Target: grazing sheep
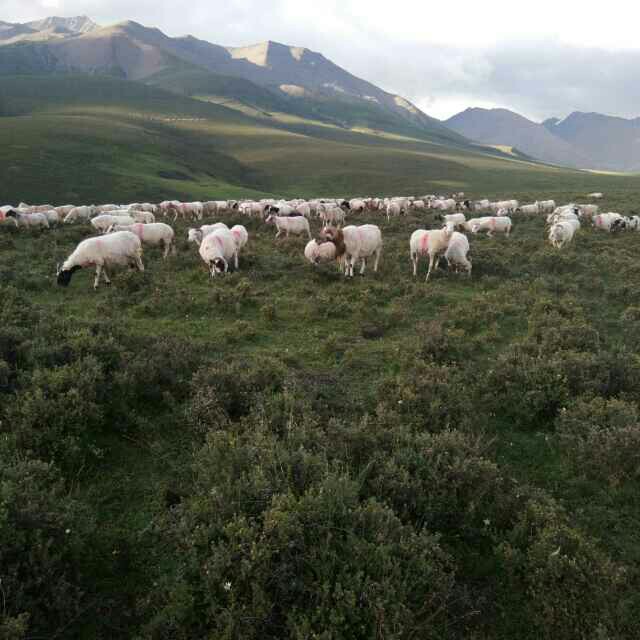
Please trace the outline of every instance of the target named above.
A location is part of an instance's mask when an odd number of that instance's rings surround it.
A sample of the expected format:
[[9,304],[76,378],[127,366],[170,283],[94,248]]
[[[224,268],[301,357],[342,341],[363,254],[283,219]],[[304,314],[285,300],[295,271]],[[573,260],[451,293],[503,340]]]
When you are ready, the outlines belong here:
[[204,237],[205,237],[214,231],[218,229],[224,229],[229,230],[227,224],[219,222],[212,225],[202,225],[199,229],[191,228],[188,229],[188,242],[195,242],[199,247]]
[[442,216],[441,217],[445,225],[451,224],[455,227],[459,227],[464,228],[466,221],[465,215],[462,213],[458,213],[454,214],[450,214]]
[[219,228],[204,237],[200,245],[199,252],[203,260],[209,268],[210,276],[212,279],[219,273],[227,273],[229,268],[229,262],[233,257],[236,265],[238,264],[238,249],[234,238],[231,232],[227,229]]
[[18,227],[48,229],[50,226],[49,221],[46,215],[42,213],[21,213],[11,209],[6,215],[7,217],[11,217],[15,219]]
[[539,213],[543,214],[545,213],[549,213],[554,211],[556,207],[556,202],[553,200],[549,200],[545,201],[539,201],[537,202],[539,210]]
[[541,211],[540,206],[538,202],[528,205],[521,205],[516,209],[516,213],[529,214],[539,214]]
[[600,230],[604,230],[610,232],[614,231],[614,222],[616,227],[620,227],[623,226],[619,223],[615,222],[619,220],[622,221],[622,216],[617,213],[603,213],[595,216],[593,220],[594,227]]
[[552,225],[549,231],[549,241],[555,248],[560,249],[567,244],[571,242],[575,234],[580,229],[580,222],[577,220],[560,220]]
[[83,221],[87,221],[97,212],[95,206],[80,206],[74,208],[66,215],[64,219],[64,223],[67,224]]
[[162,223],[152,223],[150,224],[136,223],[132,225],[126,225],[115,224],[110,227],[108,231],[110,233],[122,231],[129,231],[135,234],[140,240],[142,244],[156,247],[161,245],[164,249],[163,259],[166,259],[171,251],[174,256],[176,252],[175,243],[175,232],[169,225]]
[[17,229],[18,225],[17,216],[8,214],[18,213],[10,206],[0,207],[0,222],[6,222],[10,221]]
[[107,285],[111,283],[106,269],[119,265],[124,266],[128,265],[144,272],[144,266],[141,259],[142,253],[141,241],[137,236],[129,231],[122,231],[104,236],[89,238],[79,243],[75,250],[57,271],[57,281],[59,286],[68,286],[74,272],[82,268],[92,266],[96,266],[96,274],[94,282],[94,289],[98,287],[101,273]]
[[140,210],[135,210],[131,212],[134,220],[138,223],[150,224],[155,223],[155,215],[151,212]]
[[310,262],[315,265],[326,262],[330,262],[336,259],[336,245],[330,241],[319,243],[314,239],[309,241],[305,248],[304,254],[306,259]]
[[508,238],[512,228],[512,223],[510,218],[506,216],[487,216],[489,217],[478,218],[469,220],[465,225],[465,228],[475,234],[486,231],[488,237],[493,237],[493,233],[504,233]]
[[603,193],[599,192],[595,192],[587,195],[587,197],[589,197],[593,199],[602,199],[603,197]]
[[57,226],[60,222],[60,217],[58,213],[55,209],[45,211],[41,212],[48,220],[50,226]]
[[331,225],[341,227],[345,220],[345,212],[342,208],[335,206],[331,206],[321,205],[320,212],[320,219],[323,226]]
[[382,237],[380,229],[374,225],[367,224],[359,226],[352,225],[339,229],[332,227],[324,227],[322,235],[336,246],[336,259],[344,261],[345,276],[353,277],[355,264],[361,259],[361,266],[360,275],[364,275],[367,258],[375,255],[374,272],[377,272],[382,249]]
[[247,244],[249,238],[248,233],[246,229],[243,225],[234,225],[230,230],[236,244],[237,250],[235,258],[235,268],[238,269],[238,262],[240,250]]
[[389,221],[392,216],[399,217],[402,213],[402,208],[400,203],[392,201],[387,204],[386,209],[387,220]]
[[299,235],[306,233],[311,240],[310,226],[308,219],[302,216],[289,217],[270,214],[266,220],[266,224],[275,224],[277,231],[275,238],[279,238],[285,232],[287,239],[290,234]]
[[445,252],[444,256],[450,269],[458,270],[460,269],[466,271],[469,276],[471,276],[472,264],[468,257],[469,249],[469,242],[467,238],[464,234],[457,232],[453,232],[449,240],[448,246]]
[[103,214],[91,219],[90,224],[98,231],[103,234],[107,232],[112,225],[129,226],[135,224],[136,222],[132,217],[126,216],[117,216],[109,214]]
[[435,265],[438,269],[438,259],[446,252],[450,240],[454,232],[452,226],[449,225],[439,230],[418,230],[414,231],[410,238],[410,256],[413,266],[413,276],[417,277],[418,262],[421,255],[429,255],[429,265],[426,280],[427,282]]

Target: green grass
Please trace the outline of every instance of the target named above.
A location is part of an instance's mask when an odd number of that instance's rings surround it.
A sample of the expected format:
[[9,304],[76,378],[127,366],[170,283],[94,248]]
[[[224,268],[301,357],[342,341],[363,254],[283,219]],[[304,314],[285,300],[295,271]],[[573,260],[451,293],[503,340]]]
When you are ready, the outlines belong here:
[[[542,217],[515,217],[511,239],[471,236],[472,279],[439,270],[429,284],[411,277],[407,240],[414,229],[438,225],[431,213],[388,221],[373,214],[354,220],[380,224],[385,241],[381,272],[347,281],[330,265],[315,269],[303,260],[304,240],[273,240],[274,230],[257,220],[225,219],[248,226],[250,240],[238,272],[211,281],[195,249],[186,242],[187,224],[177,223],[178,255],[164,262],[155,250],[145,250],[145,274],[118,273],[111,288],[92,289],[93,273],[83,269],[66,290],[55,285],[55,268],[91,230],[88,226],[63,227],[43,233],[16,231],[8,224],[0,225],[0,281],[9,301],[12,286],[25,297],[23,306],[8,303],[0,345],[15,377],[0,358],[0,411],[11,411],[37,384],[30,377],[66,362],[79,335],[117,331],[123,367],[104,383],[136,387],[124,411],[113,396],[103,405],[117,416],[96,433],[87,433],[82,462],[63,467],[66,494],[80,501],[99,524],[80,562],[88,599],[62,635],[86,638],[131,638],[151,619],[141,602],[150,594],[162,599],[157,580],[172,580],[182,558],[158,532],[169,517],[165,497],[167,490],[184,492],[193,502],[208,494],[195,477],[193,453],[202,447],[202,435],[188,425],[194,404],[191,378],[199,368],[235,361],[248,376],[267,357],[286,370],[287,389],[269,399],[247,389],[259,417],[227,426],[239,438],[244,427],[262,433],[270,404],[284,395],[292,408],[286,426],[274,426],[275,437],[295,429],[299,402],[320,431],[335,429],[354,438],[349,455],[336,463],[345,472],[361,479],[377,468],[376,451],[364,470],[356,465],[359,442],[352,431],[365,419],[375,437],[389,412],[402,411],[398,398],[414,407],[399,415],[397,431],[414,430],[415,437],[450,426],[485,439],[485,454],[505,478],[544,491],[566,508],[568,523],[627,570],[628,579],[619,605],[633,609],[640,572],[640,494],[636,479],[617,481],[589,477],[572,465],[555,432],[554,420],[582,394],[611,395],[638,408],[640,396],[631,371],[640,361],[638,233],[611,235],[584,227],[570,246],[559,253],[547,245]],[[21,79],[14,86],[17,103],[34,115],[0,117],[0,140],[9,160],[0,167],[0,201],[84,202],[255,196],[272,193],[295,195],[424,192],[462,188],[473,198],[508,196],[527,202],[554,196],[558,203],[583,200],[585,192],[605,191],[601,209],[632,213],[640,195],[636,177],[599,175],[558,169],[411,140],[347,132],[309,122],[269,125],[221,108],[110,80],[122,93],[107,105],[56,98],[47,103],[17,90]],[[487,540],[467,541],[458,529],[436,531],[456,563],[461,589],[478,596],[482,614],[470,617],[469,638],[535,637],[537,628],[513,627],[492,608],[500,599],[489,585],[503,580]],[[456,388],[421,386],[424,366],[454,377]],[[518,617],[518,597],[538,601],[540,592],[522,592],[504,606]],[[101,360],[102,337],[83,346]],[[495,531],[494,547],[512,542],[511,533]],[[13,425],[0,412],[0,431],[10,436]],[[188,181],[160,178],[166,171],[186,174]],[[522,358],[542,352],[529,372]],[[556,379],[556,353],[567,369]],[[0,455],[4,455],[11,438],[0,440]],[[543,399],[529,397],[524,394],[537,388]],[[556,407],[555,387],[563,391]],[[589,388],[591,377],[602,387]]]
[[[43,317],[64,317],[82,326],[111,321],[134,342],[150,338],[159,342],[177,337],[206,352],[205,362],[242,358],[248,365],[260,356],[278,357],[294,377],[317,374],[329,377],[331,393],[347,397],[347,415],[357,419],[386,400],[383,382],[395,376],[405,377],[419,341],[416,332],[421,323],[435,322],[460,333],[456,339],[467,345],[465,369],[482,378],[504,352],[528,337],[533,306],[541,299],[560,302],[574,300],[609,350],[622,343],[637,357],[637,344],[626,343],[619,319],[627,307],[639,305],[637,251],[639,234],[613,236],[584,228],[571,246],[559,254],[546,246],[541,218],[517,218],[511,239],[472,237],[474,272],[472,279],[440,271],[427,286],[423,281],[425,264],[418,280],[412,280],[406,246],[412,229],[436,224],[432,217],[411,217],[385,222],[374,216],[357,221],[381,223],[385,247],[380,273],[346,281],[329,265],[315,270],[302,259],[303,240],[273,241],[273,230],[257,220],[229,219],[248,225],[250,241],[238,272],[211,282],[194,248],[186,243],[186,225],[178,223],[179,255],[164,262],[154,250],[145,251],[146,273],[116,275],[113,286],[93,292],[90,269],[78,273],[67,290],[55,287],[54,264],[69,254],[80,239],[90,235],[88,226],[65,227],[45,233],[16,233],[5,225],[0,231],[0,273],[3,283],[26,290],[31,302]],[[484,416],[484,435],[493,441],[491,453],[506,475],[543,489],[566,505],[571,523],[583,530],[617,560],[636,572],[640,566],[636,534],[640,519],[638,488],[628,484],[617,487],[584,480],[569,469],[553,440],[553,427],[545,423],[530,431],[506,420]],[[105,455],[100,464],[81,473],[76,479],[77,493],[92,506],[100,522],[108,523],[102,534],[102,545],[131,545],[163,508],[161,490],[176,484],[189,460],[193,442],[165,417],[160,428],[99,436]],[[139,563],[121,566],[116,562],[98,581],[96,588],[108,594],[117,587],[121,598],[134,602],[148,577]],[[603,203],[608,209],[629,210],[634,204],[624,189]],[[381,340],[363,338],[363,328],[372,322],[384,328]],[[85,638],[105,632],[99,622],[82,619]],[[124,613],[119,623],[134,624]],[[576,193],[564,192],[564,199],[574,199]],[[534,194],[509,193],[527,199]]]

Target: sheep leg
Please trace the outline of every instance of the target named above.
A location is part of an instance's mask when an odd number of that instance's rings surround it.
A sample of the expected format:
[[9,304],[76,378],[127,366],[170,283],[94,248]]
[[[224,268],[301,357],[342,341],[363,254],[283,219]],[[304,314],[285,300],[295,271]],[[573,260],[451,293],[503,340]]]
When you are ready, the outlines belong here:
[[239,253],[236,249],[236,251],[234,254],[234,261],[235,269],[238,270],[239,266]]
[[362,257],[361,260],[361,266],[360,275],[363,276],[365,272],[366,266],[366,257]]
[[379,247],[376,251],[376,256],[374,266],[374,272],[377,273],[378,269],[379,262],[381,255],[381,250]]
[[411,256],[411,260],[413,264],[413,276],[416,277],[417,275],[417,271],[419,258],[417,253],[412,253]]
[[425,282],[428,282],[430,276],[433,268],[433,266],[435,259],[435,254],[430,254],[429,265],[427,274]]
[[108,275],[108,273],[106,267],[103,266],[102,269],[102,274],[105,284],[110,285],[111,285],[111,281]]
[[99,285],[100,277],[102,273],[102,265],[96,265],[96,273],[94,281],[94,289],[97,289]]

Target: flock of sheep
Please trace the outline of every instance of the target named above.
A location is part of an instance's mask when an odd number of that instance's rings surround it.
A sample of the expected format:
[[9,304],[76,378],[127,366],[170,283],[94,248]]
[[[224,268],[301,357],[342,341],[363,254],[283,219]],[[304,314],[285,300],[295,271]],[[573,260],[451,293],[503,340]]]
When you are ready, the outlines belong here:
[[[463,192],[449,197],[425,196],[421,198],[413,197],[276,201],[219,201],[186,203],[166,201],[159,204],[135,203],[127,205],[75,206],[0,206],[0,220],[22,227],[47,229],[58,224],[89,223],[99,235],[83,240],[57,271],[57,282],[63,286],[68,285],[74,272],[82,268],[94,266],[96,270],[94,287],[98,287],[101,277],[110,285],[108,270],[116,266],[129,266],[143,272],[142,245],[162,247],[166,259],[170,253],[175,254],[175,231],[168,223],[156,222],[156,216],[176,219],[195,220],[235,213],[258,218],[276,227],[276,239],[283,235],[306,235],[309,240],[304,251],[305,258],[314,265],[325,262],[337,261],[345,276],[353,277],[356,266],[360,262],[360,275],[365,273],[367,259],[374,258],[374,271],[378,270],[383,244],[381,229],[373,224],[343,226],[347,217],[366,212],[379,213],[388,219],[411,212],[434,211],[443,224],[441,229],[419,229],[410,234],[409,251],[415,277],[420,258],[428,259],[427,281],[442,256],[450,268],[471,274],[472,265],[469,256],[469,241],[464,232],[509,235],[514,214],[546,214],[549,242],[558,249],[571,242],[583,223],[591,221],[596,228],[611,232],[640,229],[640,219],[637,215],[629,218],[616,213],[600,213],[596,204],[570,204],[557,207],[553,199],[522,205],[516,200],[491,201],[465,199]],[[238,270],[240,253],[250,238],[244,225],[229,227],[223,222],[188,229],[187,240],[198,245],[199,253],[212,277],[228,271],[231,261]],[[320,220],[322,231],[318,240],[312,237],[310,219]],[[468,217],[476,212],[485,212],[492,215]],[[594,199],[603,197],[600,192],[588,195]]]

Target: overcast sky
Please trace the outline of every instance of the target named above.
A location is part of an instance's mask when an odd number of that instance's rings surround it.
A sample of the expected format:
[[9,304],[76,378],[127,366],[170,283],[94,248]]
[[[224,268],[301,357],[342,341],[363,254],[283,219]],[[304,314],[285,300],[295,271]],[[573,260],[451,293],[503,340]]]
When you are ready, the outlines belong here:
[[443,119],[470,106],[510,108],[537,121],[552,116],[564,117],[574,110],[595,111],[626,117],[640,116],[640,38],[637,25],[640,12],[627,0],[610,0],[604,5],[568,0],[539,0],[535,3],[523,3],[512,0],[455,1],[399,0],[386,1],[352,0],[171,0],[0,0],[0,21],[21,22],[53,15],[87,15],[103,26],[128,19],[159,28],[170,36],[190,34],[223,45],[244,45],[269,39],[316,50],[347,70],[386,89],[409,98],[429,114]]

